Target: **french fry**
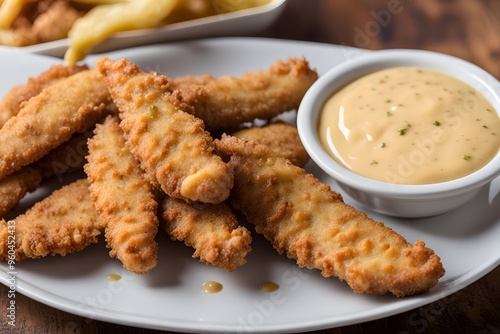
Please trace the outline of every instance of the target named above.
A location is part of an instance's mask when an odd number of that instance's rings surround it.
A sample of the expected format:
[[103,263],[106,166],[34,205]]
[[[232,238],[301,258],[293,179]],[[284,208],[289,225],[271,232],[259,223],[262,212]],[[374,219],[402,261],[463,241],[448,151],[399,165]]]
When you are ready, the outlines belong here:
[[27,0],[7,0],[3,1],[0,1],[0,29],[6,29],[10,28],[15,19],[17,18],[21,11],[26,1]]
[[106,5],[120,3],[129,2],[134,0],[69,0],[72,2],[84,4],[89,5]]
[[90,48],[94,46],[116,32],[138,29],[150,28],[158,25],[175,7],[180,0],[138,0],[120,3],[98,6],[89,11],[85,16],[77,20],[68,34],[70,41],[70,46],[66,52],[64,58],[68,64],[74,64],[84,58]]
[[247,9],[259,6],[266,4],[270,2],[270,0],[220,0],[218,1],[214,1],[213,4],[214,10],[219,14],[223,13],[236,11],[238,10]]

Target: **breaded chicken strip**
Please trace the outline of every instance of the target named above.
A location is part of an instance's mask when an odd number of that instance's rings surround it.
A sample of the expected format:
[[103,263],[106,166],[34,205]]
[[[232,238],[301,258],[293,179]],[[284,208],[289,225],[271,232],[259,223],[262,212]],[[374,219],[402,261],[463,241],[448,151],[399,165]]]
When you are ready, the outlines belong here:
[[29,192],[36,190],[44,178],[47,178],[55,175],[59,177],[66,172],[75,170],[82,169],[85,162],[85,157],[88,152],[86,142],[87,138],[86,134],[77,134],[68,141],[51,151],[39,160],[29,165],[24,167],[0,180],[0,217],[2,217],[17,204]]
[[190,87],[198,85],[205,85],[214,80],[216,79],[211,75],[209,74],[205,74],[203,75],[197,76],[189,75],[172,78],[170,80],[171,91],[177,90],[178,89]]
[[[199,86],[192,86],[182,87],[172,93],[182,102],[181,106],[203,120],[208,129],[212,130],[223,129],[232,129],[243,123],[257,119],[270,119],[285,111],[297,109],[305,93],[318,77],[317,72],[309,67],[308,62],[304,59],[290,58],[286,61],[278,61],[267,70],[247,73],[240,78],[229,76],[223,76]],[[194,106],[194,109],[188,109],[185,104]]]
[[166,196],[161,203],[162,216],[163,220],[159,225],[169,234],[173,240],[178,240],[195,249],[193,257],[199,257],[200,261],[231,272],[246,263],[246,256],[251,250],[251,234],[245,227],[240,226],[232,210],[225,202],[217,204],[187,203],[183,200],[175,199]]
[[124,59],[113,61],[108,58],[101,58],[97,63],[97,67],[105,77],[105,81],[118,108],[122,119],[120,125],[125,134],[128,147],[140,162],[150,181],[171,197],[210,203],[220,203],[228,197],[233,183],[232,172],[219,156],[215,155],[212,137],[205,131],[203,121],[177,108],[172,97],[167,77],[143,72],[133,63]]
[[222,139],[215,142],[219,151],[230,158],[230,163],[235,169],[235,185],[230,198],[234,207],[240,210],[255,227],[256,231],[264,235],[278,252],[296,260],[299,267],[318,268],[324,277],[335,276],[348,283],[354,291],[383,295],[390,292],[399,297],[426,292],[434,286],[445,272],[438,256],[421,241],[417,241],[413,246],[396,232],[344,203],[342,197],[301,168],[295,166],[285,159],[277,157],[264,146],[225,135]]
[[[50,255],[64,255],[77,252],[98,241],[98,236],[101,232],[98,222],[98,215],[95,209],[88,189],[89,183],[84,178],[63,187],[37,203],[24,214],[20,215],[13,221],[0,220],[0,260],[7,260],[9,242],[9,238],[16,237],[15,261],[19,261],[26,258],[38,258]],[[15,227],[9,230],[9,226]]]
[[70,139],[54,149],[37,161],[30,165],[35,167],[40,170],[40,172],[43,178],[49,178],[47,177],[57,176],[58,180],[62,182],[62,175],[68,172],[83,170],[83,167],[86,162],[86,157],[88,153],[87,139],[91,136],[92,132],[91,130],[87,130],[87,131],[73,135]]
[[158,228],[157,209],[157,203],[154,197],[152,185],[146,180],[138,162],[125,145],[125,141],[116,116],[108,116],[102,125],[97,124],[94,136],[88,141],[89,149],[88,162],[84,167],[90,182],[90,191],[99,215],[100,225],[105,228],[105,235],[110,252],[110,256],[118,258],[126,269],[137,274],[143,274],[155,267],[157,263],[157,244],[155,240]]
[[57,64],[51,66],[49,69],[34,77],[29,78],[25,84],[19,85],[14,87],[9,90],[0,102],[0,129],[7,121],[7,120],[16,115],[19,111],[22,103],[37,95],[45,88],[55,83],[76,73],[87,69],[87,66],[68,66],[64,64]]
[[295,166],[303,167],[308,162],[310,158],[301,141],[296,127],[290,123],[280,122],[270,123],[261,127],[255,126],[240,130],[231,135],[243,140],[251,140],[265,146],[277,155],[290,160]]
[[[199,257],[201,261],[231,272],[246,262],[245,256],[251,249],[251,238],[250,233],[244,226],[238,226],[238,222],[232,210],[225,202],[215,205],[195,203],[188,203],[184,201],[165,197],[161,205],[163,221],[160,226],[169,233],[172,239],[182,241],[195,249],[194,257]],[[238,131],[234,135],[253,140],[263,144],[272,150],[274,154],[284,157],[300,165],[305,164],[309,158],[302,145],[296,127],[288,123],[277,122],[260,127],[254,127]]]
[[27,192],[32,192],[39,186],[43,178],[40,172],[36,167],[26,166],[20,170],[0,180],[0,217],[2,217],[18,204],[21,199],[25,196]]
[[97,70],[87,70],[75,74],[46,88],[39,94],[27,101],[17,115],[11,118],[7,122],[0,130],[0,179],[26,165],[37,160],[54,148],[66,141],[75,133],[91,128],[100,119],[114,108],[106,86]]

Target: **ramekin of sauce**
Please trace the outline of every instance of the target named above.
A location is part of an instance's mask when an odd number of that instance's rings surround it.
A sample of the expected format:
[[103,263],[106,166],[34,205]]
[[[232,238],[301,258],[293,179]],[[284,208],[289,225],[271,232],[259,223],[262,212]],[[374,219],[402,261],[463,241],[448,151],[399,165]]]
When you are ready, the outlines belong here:
[[481,188],[500,175],[500,83],[484,70],[466,61],[450,56],[429,51],[409,50],[386,50],[366,53],[339,65],[322,75],[305,95],[298,112],[297,122],[300,136],[311,158],[349,194],[360,203],[377,212],[402,217],[424,217],[443,213],[462,205],[475,196]]

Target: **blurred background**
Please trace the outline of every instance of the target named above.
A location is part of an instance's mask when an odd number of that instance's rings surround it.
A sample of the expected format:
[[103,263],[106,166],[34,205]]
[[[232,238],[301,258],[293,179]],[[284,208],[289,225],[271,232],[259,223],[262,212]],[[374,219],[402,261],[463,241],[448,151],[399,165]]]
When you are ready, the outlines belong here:
[[410,48],[433,50],[457,56],[474,62],[500,79],[500,0],[325,0],[289,0],[283,15],[261,35],[288,39],[313,41],[354,46],[367,49]]

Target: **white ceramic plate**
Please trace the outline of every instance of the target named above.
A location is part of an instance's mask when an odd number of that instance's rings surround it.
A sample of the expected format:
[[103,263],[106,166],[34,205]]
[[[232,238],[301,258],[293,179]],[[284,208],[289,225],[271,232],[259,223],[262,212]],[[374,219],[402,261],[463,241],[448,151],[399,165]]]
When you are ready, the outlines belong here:
[[[434,218],[407,220],[391,218],[368,212],[373,218],[383,221],[413,243],[417,238],[423,240],[440,255],[447,272],[434,289],[423,295],[400,299],[390,296],[373,296],[353,293],[347,285],[334,278],[324,279],[318,271],[300,269],[291,261],[277,254],[264,239],[254,234],[253,250],[248,257],[248,263],[231,274],[206,266],[191,258],[192,250],[160,233],[158,238],[160,245],[158,266],[148,274],[137,276],[124,271],[118,260],[109,258],[103,242],[72,255],[19,262],[15,266],[15,280],[17,292],[58,309],[92,319],[140,327],[177,331],[262,333],[297,332],[354,324],[400,313],[446,297],[470,284],[494,269],[500,262],[500,210],[499,181],[483,189],[476,198],[460,209]],[[239,75],[244,72],[264,69],[278,59],[305,56],[320,73],[363,52],[356,49],[324,44],[245,38],[221,38],[151,46],[113,52],[109,54],[112,58],[125,57],[137,63],[145,70],[154,70],[171,76],[203,73]],[[0,83],[0,93],[4,93],[8,88],[45,69],[59,59],[2,50],[0,54],[0,71],[3,79]],[[210,279],[223,283],[224,289],[219,294],[202,293],[201,285]],[[272,294],[259,292],[259,283],[272,280],[280,285],[280,289]],[[48,191],[49,186],[61,186],[54,180],[44,188],[30,195],[25,203],[41,196]],[[0,266],[0,280],[8,286],[9,268],[3,262]],[[325,182],[331,181],[311,162],[307,169]],[[111,272],[123,276],[120,281],[112,282],[106,278]],[[293,113],[289,113],[285,118],[294,122]],[[353,204],[351,199],[345,195],[346,202]],[[91,64],[96,60],[95,56],[88,59]],[[336,184],[330,183],[334,190],[339,190]]]
[[[197,19],[167,25],[151,29],[145,29],[118,33],[92,48],[91,52],[98,53],[143,45],[170,41],[183,40],[193,38],[198,38],[220,36],[240,36],[255,33],[265,28],[279,16],[285,7],[287,0],[271,0],[269,4],[253,8]],[[68,39],[58,40],[25,47],[18,47],[0,46],[0,48],[5,48],[32,53],[59,57],[63,57],[69,45]]]

